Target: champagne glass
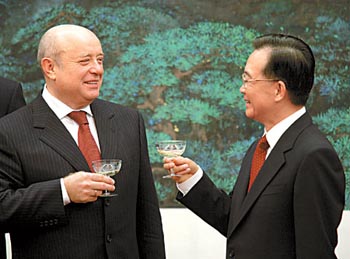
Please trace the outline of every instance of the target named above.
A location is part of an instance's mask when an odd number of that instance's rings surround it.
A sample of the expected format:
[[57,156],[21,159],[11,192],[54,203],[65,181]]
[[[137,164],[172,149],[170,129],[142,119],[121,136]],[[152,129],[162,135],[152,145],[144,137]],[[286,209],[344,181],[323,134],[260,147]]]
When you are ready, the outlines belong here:
[[[186,141],[184,140],[165,140],[161,141],[157,141],[156,146],[158,153],[164,157],[175,157],[180,156],[184,153],[186,146]],[[179,175],[176,175],[170,168],[170,174],[163,176],[163,178],[170,178]]]
[[[92,161],[92,166],[95,172],[95,173],[105,175],[109,177],[111,177],[115,175],[120,171],[122,163],[122,160],[118,159],[101,159],[103,160],[98,160]],[[116,193],[112,193],[107,190],[105,190],[102,195],[99,196],[102,197],[112,197],[117,195]]]

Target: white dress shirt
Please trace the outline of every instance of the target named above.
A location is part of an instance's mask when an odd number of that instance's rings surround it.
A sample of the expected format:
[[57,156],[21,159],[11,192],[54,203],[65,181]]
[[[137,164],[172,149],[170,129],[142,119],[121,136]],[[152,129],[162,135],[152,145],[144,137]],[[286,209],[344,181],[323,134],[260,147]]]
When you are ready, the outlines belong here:
[[[56,115],[67,129],[77,144],[78,146],[78,133],[79,125],[72,119],[68,115],[71,111],[76,111],[65,104],[50,93],[45,85],[42,95],[43,98],[50,108]],[[100,148],[97,131],[94,119],[91,110],[90,105],[89,105],[79,110],[80,111],[85,111],[87,114],[87,119],[89,123],[89,127],[92,134],[99,149]],[[63,178],[60,179],[63,201],[64,205],[70,204],[70,200],[66,189],[64,183]]]
[[[264,133],[265,135],[266,133],[266,137],[269,144],[269,148],[267,151],[266,159],[271,152],[271,151],[277,143],[280,138],[289,127],[306,112],[306,111],[305,107],[303,107],[297,111],[278,123],[267,132],[265,128]],[[203,175],[203,170],[199,167],[198,171],[190,178],[184,182],[176,185],[179,191],[185,196],[202,177]]]

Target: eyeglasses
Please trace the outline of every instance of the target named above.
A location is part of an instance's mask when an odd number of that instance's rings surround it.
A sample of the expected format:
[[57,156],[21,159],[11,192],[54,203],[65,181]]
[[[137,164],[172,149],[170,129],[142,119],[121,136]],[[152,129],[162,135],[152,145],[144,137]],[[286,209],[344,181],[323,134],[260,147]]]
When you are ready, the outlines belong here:
[[244,72],[242,75],[242,81],[243,85],[241,85],[245,88],[249,87],[248,86],[248,83],[263,81],[279,81],[279,79],[251,79],[247,78],[247,76]]

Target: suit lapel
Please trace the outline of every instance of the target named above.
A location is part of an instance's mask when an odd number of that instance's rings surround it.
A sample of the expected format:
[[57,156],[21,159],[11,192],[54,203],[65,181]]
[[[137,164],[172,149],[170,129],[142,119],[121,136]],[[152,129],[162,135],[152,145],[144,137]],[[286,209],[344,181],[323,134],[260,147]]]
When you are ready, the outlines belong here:
[[66,160],[71,164],[74,169],[78,171],[81,170],[90,171],[88,166],[76,143],[70,134],[62,123],[48,106],[40,95],[32,104],[33,120],[33,127],[37,130],[41,130],[39,139],[43,142],[49,146],[58,153]]
[[230,222],[237,222],[240,214],[240,209],[243,203],[247,193],[247,189],[249,180],[249,173],[251,165],[252,157],[256,146],[256,142],[255,141],[250,147],[247,152],[247,153],[242,162],[241,168],[232,194],[231,205],[231,213]]
[[253,185],[249,193],[246,193],[249,179],[249,172],[253,155],[257,142],[248,150],[247,155],[242,164],[240,174],[244,175],[238,178],[232,198],[231,213],[232,217],[230,219],[227,236],[229,237],[237,226],[243,219],[267,186],[273,179],[285,162],[285,152],[293,148],[294,143],[300,132],[312,123],[311,118],[307,112],[293,124],[281,137],[266,160]]
[[92,112],[94,115],[100,145],[101,153],[101,158],[117,158],[117,126],[116,120],[117,122],[117,117],[113,110],[103,101],[96,99],[91,105]]
[[[255,202],[263,192],[266,186],[270,183],[281,167],[285,162],[284,156],[283,152],[274,152],[274,157],[268,158],[265,162],[259,174],[250,190],[246,195],[239,209],[235,211],[234,216],[234,220],[230,228],[230,235],[236,227],[241,221],[248,212],[250,208],[254,205]],[[245,193],[249,185],[247,180],[244,186]],[[246,173],[247,177],[245,178],[249,179],[250,165]]]

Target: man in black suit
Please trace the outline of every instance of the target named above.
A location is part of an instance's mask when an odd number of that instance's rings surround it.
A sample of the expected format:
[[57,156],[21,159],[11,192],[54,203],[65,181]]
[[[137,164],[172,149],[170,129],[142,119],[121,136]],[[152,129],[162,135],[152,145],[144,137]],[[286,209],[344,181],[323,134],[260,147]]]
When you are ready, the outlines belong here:
[[174,178],[180,191],[177,196],[178,200],[227,237],[227,247],[226,258],[247,259],[301,259],[330,259],[336,258],[334,251],[337,244],[337,228],[340,222],[344,205],[345,180],[342,165],[332,145],[313,123],[311,117],[304,107],[313,85],[315,63],[313,54],[309,46],[301,40],[292,36],[275,34],[259,37],[254,42],[254,50],[247,61],[242,78],[243,83],[240,89],[246,104],[246,116],[263,124],[268,144],[263,145],[267,152],[262,158],[263,164],[254,181],[250,174],[253,157],[257,144],[253,143],[244,157],[236,184],[229,195],[218,189],[196,163],[187,158],[165,159],[164,167],[180,175]]
[[8,114],[25,105],[25,101],[24,98],[21,84],[17,82],[1,77],[0,78],[0,118]]
[[[164,241],[160,213],[149,160],[143,119],[138,111],[105,101],[97,99],[103,78],[103,51],[99,40],[94,33],[84,27],[73,25],[59,25],[48,30],[43,36],[39,44],[38,57],[46,82],[42,94],[25,108],[6,117],[0,122],[0,196],[2,211],[0,215],[0,225],[11,233],[12,252],[13,258],[44,258],[82,258],[86,259],[107,258],[129,258],[156,259],[165,258]],[[74,111],[86,111],[90,130],[101,153],[101,158],[116,158],[122,160],[122,168],[119,174],[111,178],[90,172],[89,166],[78,146],[78,124],[67,115]],[[118,196],[110,198],[99,198],[104,190],[114,191],[116,184]]]
[[[22,87],[20,83],[7,79],[0,77],[0,118],[13,111],[25,105],[25,100],[23,94]],[[6,248],[5,237],[2,231],[0,231],[0,259],[6,259]]]

